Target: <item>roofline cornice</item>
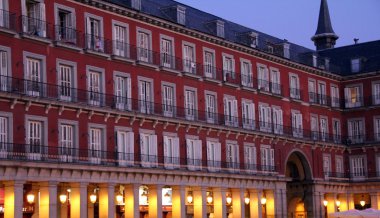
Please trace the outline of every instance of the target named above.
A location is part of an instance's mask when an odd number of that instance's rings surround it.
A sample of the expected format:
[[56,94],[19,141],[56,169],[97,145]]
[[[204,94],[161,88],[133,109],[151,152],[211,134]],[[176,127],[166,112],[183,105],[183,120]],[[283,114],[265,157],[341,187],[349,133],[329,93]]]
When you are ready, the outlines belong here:
[[251,55],[260,58],[267,60],[289,67],[304,71],[313,74],[326,77],[330,79],[341,81],[342,80],[342,76],[335,74],[316,68],[303,64],[299,63],[274,55],[266,53],[257,49],[252,48],[245,46],[216,37],[196,30],[190,29],[178,24],[156,17],[124,7],[111,3],[100,0],[68,0],[81,3],[124,16],[141,21],[146,22],[152,25],[171,30],[172,31],[190,36],[231,49]]

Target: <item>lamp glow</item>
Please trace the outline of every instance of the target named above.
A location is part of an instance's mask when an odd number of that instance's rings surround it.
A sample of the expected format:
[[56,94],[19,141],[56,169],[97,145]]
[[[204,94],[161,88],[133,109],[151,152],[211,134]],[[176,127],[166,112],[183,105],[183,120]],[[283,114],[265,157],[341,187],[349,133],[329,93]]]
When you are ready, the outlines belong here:
[[247,206],[250,202],[250,199],[247,195],[244,200],[244,201]]
[[119,203],[119,205],[123,203],[123,195],[121,195],[120,193],[116,195],[116,201],[118,205]]
[[364,207],[366,202],[363,200],[361,200],[360,203],[361,206]]
[[60,201],[62,204],[66,203],[67,199],[67,195],[65,194],[61,194],[59,197]]
[[206,199],[208,204],[211,204],[213,201],[213,196],[212,198],[211,194],[209,194]]
[[341,203],[338,199],[336,202],[336,206],[339,207],[340,207]]
[[326,200],[325,201],[324,199],[323,204],[326,208],[328,204],[328,201]]
[[90,202],[94,204],[95,202],[96,204],[97,197],[95,193],[91,194],[89,198],[90,198]]
[[35,199],[35,195],[33,194],[29,194],[25,197],[27,197],[27,201],[29,204],[33,204]]
[[262,198],[261,199],[261,204],[264,205],[267,203],[267,199],[264,197]]
[[193,201],[193,197],[191,192],[189,192],[187,196],[187,201],[190,205]]
[[226,199],[226,203],[229,204],[233,203],[232,202],[232,197],[229,195],[227,195]]

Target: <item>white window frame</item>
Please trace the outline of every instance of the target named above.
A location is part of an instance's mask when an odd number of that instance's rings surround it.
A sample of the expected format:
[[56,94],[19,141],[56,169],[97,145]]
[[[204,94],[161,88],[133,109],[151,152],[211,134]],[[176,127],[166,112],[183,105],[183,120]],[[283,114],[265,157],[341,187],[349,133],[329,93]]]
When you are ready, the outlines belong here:
[[[142,113],[150,114],[153,113],[154,109],[154,86],[153,79],[144,77],[138,76],[138,87],[139,91],[138,95],[139,103],[139,111]],[[149,84],[149,89],[151,90],[147,90],[146,85],[147,84]],[[148,96],[145,94],[147,94],[146,91],[149,91]],[[143,94],[142,90],[146,90],[145,91]],[[144,88],[143,86],[144,84]]]
[[242,99],[242,120],[243,128],[248,129],[254,130],[255,128],[256,123],[254,122],[256,121],[255,116],[255,105],[253,101],[251,100],[246,99]]
[[[299,80],[299,76],[297,74],[293,73],[289,73],[289,81],[290,93],[290,97],[294,99],[301,99],[301,93]],[[294,78],[295,80],[295,81],[293,80]]]
[[226,142],[226,155],[227,167],[229,171],[233,171],[241,169],[240,168],[240,160],[239,156],[240,156],[239,146],[237,142],[235,141],[230,141]]
[[115,128],[115,136],[116,150],[118,153],[118,165],[121,166],[132,166],[134,165],[135,145],[135,135],[132,129],[132,128],[117,126]]
[[11,152],[13,149],[13,113],[2,111],[0,111],[0,158],[7,158],[8,156],[8,152]]
[[329,176],[331,173],[331,155],[327,154],[323,154],[323,170],[325,177],[329,177]]
[[207,157],[207,162],[208,170],[211,172],[215,172],[220,171],[221,167],[221,143],[217,140],[219,139],[212,139],[208,138],[206,139]]
[[[203,47],[203,59],[204,71],[204,75],[206,78],[210,78],[215,79],[216,77],[216,73],[215,69],[216,63],[215,50]],[[213,60],[208,60],[207,55],[210,54],[211,56],[210,58]]]
[[11,82],[10,77],[12,77],[12,62],[11,48],[3,46],[0,45],[0,91],[8,91],[11,87]]
[[186,8],[180,5],[177,5],[176,9],[177,15],[177,23],[182,25],[186,25]]
[[[25,89],[28,95],[37,96],[41,96],[44,92],[43,88],[44,88],[41,83],[46,83],[46,56],[33,53],[24,51],[23,54],[24,77],[26,81],[25,82]],[[38,61],[39,63],[39,76],[38,81],[37,81],[29,75],[28,69],[28,59],[32,59]],[[35,90],[36,87],[39,90]]]
[[[335,118],[333,118],[332,121],[333,134],[333,138],[335,143],[340,143],[341,141],[341,121],[339,119]],[[335,125],[337,122],[338,126]]]
[[[163,115],[167,117],[173,117],[176,113],[176,84],[172,83],[165,82],[161,82],[162,96],[162,107]],[[167,92],[171,90],[171,94],[170,92]]]
[[[216,123],[218,118],[218,111],[217,96],[216,92],[207,91],[206,89],[205,93],[205,97],[206,117],[206,121],[209,123]],[[210,105],[210,101],[212,97],[213,99],[213,105]],[[215,111],[210,111],[210,109],[212,109]]]
[[[90,123],[88,125],[88,142],[89,162],[93,164],[100,164],[102,160],[102,154],[107,150],[106,141],[107,138],[106,133],[106,125]],[[91,135],[96,132],[100,131],[98,135]],[[93,146],[98,146],[96,147]]]
[[[39,7],[36,7],[35,15],[33,16],[29,16],[27,9],[26,2],[29,0],[21,0],[21,8],[23,19],[25,19],[25,21],[22,26],[23,30],[24,33],[28,33],[30,35],[36,35],[40,37],[46,37],[46,11],[45,4],[44,0],[33,0],[33,2]],[[32,27],[28,25],[33,25]]]
[[[152,55],[152,32],[149,30],[138,27],[137,28],[136,34],[137,56],[137,60],[140,61],[148,63],[152,63],[153,60]],[[140,38],[140,34],[145,34],[143,35],[147,37],[147,39],[142,40],[142,38]],[[148,45],[145,44],[148,43]],[[146,40],[147,42],[144,41]]]
[[331,106],[334,107],[339,107],[340,105],[340,95],[339,91],[340,93],[338,86],[334,84],[331,84],[331,89],[330,87],[331,91],[330,95],[331,97]]
[[[183,66],[183,71],[186,73],[196,74],[197,70],[196,55],[196,47],[194,43],[183,41],[182,44],[182,48]],[[188,51],[192,50],[192,54],[188,54]],[[190,49],[185,49],[188,48]]]
[[227,126],[231,126],[236,127],[238,126],[239,119],[238,114],[238,104],[235,96],[225,95],[224,96],[223,100],[224,106],[224,117],[225,123]]
[[[99,52],[104,52],[104,24],[103,17],[99,16],[86,12],[84,14],[85,19],[86,35],[86,48],[92,50]],[[98,25],[98,33],[94,32],[92,32],[91,25],[91,20],[99,22]]]
[[313,79],[309,78],[308,81],[308,86],[309,102],[312,103],[316,103],[317,101],[317,83],[315,79]]
[[318,118],[320,118],[319,122],[320,126],[320,137],[322,141],[327,141],[329,137],[329,128],[328,117],[326,116],[321,116]]
[[[86,85],[88,93],[88,100],[90,105],[98,106],[103,105],[105,98],[104,100],[105,84],[105,70],[102,68],[86,65],[86,72],[87,78]],[[94,73],[98,73],[99,75],[99,91],[95,90],[90,90],[90,85],[92,84],[91,79],[91,74],[93,74]]]
[[[25,137],[26,135],[26,140],[25,140],[27,145],[26,149],[27,157],[30,160],[41,160],[42,156],[42,154],[46,154],[48,142],[48,119],[47,117],[43,117],[31,115],[25,115],[25,121],[26,129],[25,127],[26,132]],[[32,145],[30,142],[30,132],[32,131],[30,128],[30,122],[37,122],[41,124],[40,134],[40,144]]]
[[[60,119],[58,120],[59,144],[59,155],[60,161],[65,162],[71,162],[75,161],[80,152],[78,152],[79,144],[78,121],[70,120],[66,120]],[[64,138],[64,133],[62,127],[65,126],[71,127],[71,136],[70,135],[68,140]],[[69,140],[71,138],[71,143]]]
[[303,136],[303,123],[302,116],[303,116],[301,112],[297,110],[292,110],[291,112],[292,120],[293,136],[298,138],[302,138]]
[[[130,53],[129,28],[129,24],[122,22],[114,20],[112,20],[112,28],[113,50],[113,54],[117,56],[126,58],[130,58]],[[119,34],[121,31],[117,29],[123,29],[124,31],[124,35]]]
[[[61,59],[57,59],[56,63],[57,67],[57,81],[59,92],[59,96],[60,100],[67,101],[71,101],[75,100],[77,96],[74,94],[76,94],[74,90],[77,88],[77,63],[75,62],[65,60]],[[67,78],[67,75],[65,76],[62,75],[62,68],[65,69],[70,69],[70,80],[69,84],[62,80],[63,77]]]
[[241,74],[241,82],[243,86],[253,88],[253,80],[252,65],[251,61],[246,59],[240,58]]
[[[190,87],[188,86],[184,86],[184,100],[185,116],[187,120],[196,120],[198,115],[198,113],[197,88]],[[193,93],[193,102],[189,102],[190,98],[190,95],[187,93]]]
[[179,137],[174,133],[165,133],[164,131],[163,135],[164,159],[164,165],[166,169],[176,169],[180,167],[180,146]]
[[[55,24],[56,25],[55,34],[55,40],[60,41],[58,42],[63,41],[68,43],[72,43],[76,44],[77,40],[76,21],[76,13],[75,8],[70,7],[58,3],[54,3]],[[66,23],[67,27],[61,27],[59,14],[60,10],[66,12],[70,16],[68,21]],[[61,33],[62,29],[64,32],[64,34]]]
[[374,128],[373,128],[374,130],[374,138],[376,141],[380,141],[380,116],[374,116],[373,120],[374,124],[373,122]]
[[351,72],[354,73],[358,73],[361,69],[361,58],[354,58],[352,59],[351,60]]
[[140,136],[139,134],[140,140],[140,151],[141,163],[142,167],[157,167],[158,163],[158,156],[157,147],[158,149],[157,135],[151,130],[146,130],[140,129]]
[[273,94],[277,94],[277,95],[281,94],[281,83],[280,72],[278,68],[270,67],[270,81],[271,91]]
[[197,136],[186,135],[186,141],[187,161],[187,166],[189,170],[201,170],[202,168],[202,140],[199,140]]
[[160,34],[160,50],[161,66],[168,68],[175,69],[175,39],[172,37],[166,35]]
[[[348,138],[352,141],[350,142],[354,144],[359,143],[363,143],[365,139],[365,119],[363,118],[353,118],[347,120],[347,126]],[[358,122],[356,124],[353,122]],[[354,127],[353,124],[355,124],[356,125]],[[357,128],[357,129],[355,128],[356,126]],[[359,129],[362,128],[361,130]],[[355,129],[352,129],[353,128]]]
[[375,105],[379,105],[380,103],[380,81],[375,81],[373,82],[372,83],[372,104]]
[[269,145],[261,145],[260,148],[261,166],[261,170],[264,171],[274,171],[275,169],[275,164],[274,149]]
[[267,66],[263,64],[257,63],[257,67],[258,85],[258,89],[263,91],[268,92],[270,91],[270,74]]
[[123,110],[129,110],[129,112],[132,108],[132,86],[131,77],[129,73],[120,72],[118,71],[114,71],[113,75],[114,81],[114,85],[115,105],[116,109]]
[[225,36],[225,32],[224,23],[225,25],[224,21],[220,20],[217,20],[215,21],[216,25],[215,23],[216,27],[216,35],[219,37],[224,38]]
[[223,53],[222,54],[223,72],[223,81],[227,81],[227,82],[235,79],[236,78],[235,71],[235,61],[234,56],[229,54]]
[[[348,108],[361,107],[363,104],[363,84],[361,83],[359,84],[352,84],[345,86],[344,90],[345,98],[345,104],[346,108]],[[351,89],[355,89],[357,93],[356,92],[356,97],[352,95]]]
[[368,169],[367,166],[367,159],[365,155],[353,155],[349,157],[350,163],[350,170],[351,174],[354,179],[363,179],[367,176],[367,172],[366,169]]
[[256,172],[257,168],[257,152],[255,144],[249,143],[244,143],[244,155],[245,169],[249,172],[251,173]]
[[272,122],[274,134],[282,135],[283,133],[283,111],[281,107],[280,106],[276,106],[272,105]]
[[271,107],[267,104],[259,102],[259,121],[260,131],[267,132],[272,132],[272,114]]

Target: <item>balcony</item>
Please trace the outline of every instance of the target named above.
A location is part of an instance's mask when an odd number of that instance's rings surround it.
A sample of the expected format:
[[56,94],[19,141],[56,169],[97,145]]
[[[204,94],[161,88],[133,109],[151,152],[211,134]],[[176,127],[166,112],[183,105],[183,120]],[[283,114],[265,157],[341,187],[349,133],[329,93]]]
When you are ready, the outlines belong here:
[[355,97],[354,97],[347,99],[345,99],[345,108],[356,108],[364,106],[363,103],[363,97],[359,96]]
[[302,91],[300,89],[296,88],[289,88],[290,98],[293,99],[297,100],[301,100],[302,95]]
[[69,48],[73,48],[74,49],[79,50],[84,46],[83,43],[83,34],[79,31],[73,28],[69,28],[61,26],[56,25],[55,28],[55,38],[54,36],[55,44],[58,46]]
[[112,54],[112,41],[104,38],[97,35],[91,34],[85,34],[85,44],[84,48],[87,53],[93,54],[105,57],[107,57]]
[[43,42],[48,43],[50,43],[50,40],[53,39],[52,34],[52,25],[49,23],[43,20],[32,17],[26,16],[21,16],[20,19],[21,19],[22,31],[22,35],[27,38],[29,38]]
[[250,168],[248,169],[240,167],[240,163],[186,158],[182,158],[144,154],[126,153],[114,151],[98,150],[94,150],[86,148],[73,148],[54,146],[34,145],[10,143],[1,143],[0,160],[17,161],[29,161],[53,164],[51,163],[64,164],[79,164],[120,167],[141,168],[153,168],[174,170],[205,171],[219,173],[229,173],[233,172],[239,174],[261,174],[276,173],[276,166],[265,166],[255,165],[254,169]]
[[[206,123],[219,126],[224,126],[232,128],[243,128],[264,133],[281,135],[289,137],[312,141],[318,140],[341,144],[340,135],[336,135],[323,133],[323,138],[319,132],[317,139],[313,136],[311,131],[304,129],[294,129],[290,126],[286,126],[279,124],[262,122],[257,120],[230,116],[209,111],[204,111],[187,108],[161,103],[155,103],[148,99],[131,99],[123,96],[111,95],[93,91],[64,86],[60,86],[51,84],[5,76],[0,76],[0,92],[10,93],[22,96],[27,96],[49,100],[55,102],[62,102],[74,104],[73,107],[76,105],[86,106],[90,108],[104,108],[121,112],[134,112],[138,114],[147,114],[164,118],[170,117],[180,120],[201,123]],[[366,137],[368,140],[372,137]]]

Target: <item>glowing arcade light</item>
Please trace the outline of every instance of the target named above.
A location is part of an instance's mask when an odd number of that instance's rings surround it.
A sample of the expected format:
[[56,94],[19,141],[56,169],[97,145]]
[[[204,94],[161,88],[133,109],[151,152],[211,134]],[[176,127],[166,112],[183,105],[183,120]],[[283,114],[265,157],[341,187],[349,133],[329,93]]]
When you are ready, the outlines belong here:
[[89,198],[90,198],[90,202],[94,204],[95,202],[96,204],[97,198],[97,197],[95,193],[92,193]]
[[187,201],[190,205],[193,201],[193,199],[192,192],[189,191],[187,197]]
[[170,202],[170,199],[171,197],[169,193],[170,192],[166,192],[164,195],[164,202]]
[[264,205],[267,203],[267,199],[264,197],[262,197],[261,200],[261,204]]
[[328,204],[328,201],[327,200],[323,200],[323,204],[326,208]]
[[27,201],[29,204],[33,204],[35,199],[35,195],[30,193],[30,194],[27,195],[26,198],[27,196]]
[[227,193],[226,202],[228,205],[232,203],[232,197],[228,194]]
[[59,197],[60,201],[62,204],[66,203],[67,199],[67,195],[65,194],[61,194]]
[[249,196],[246,196],[244,199],[245,204],[248,205],[250,203],[250,199]]
[[210,192],[209,192],[206,199],[207,203],[210,204],[213,202],[213,198]]
[[123,202],[123,195],[119,193],[119,194],[116,195],[116,201],[118,205],[122,204]]

